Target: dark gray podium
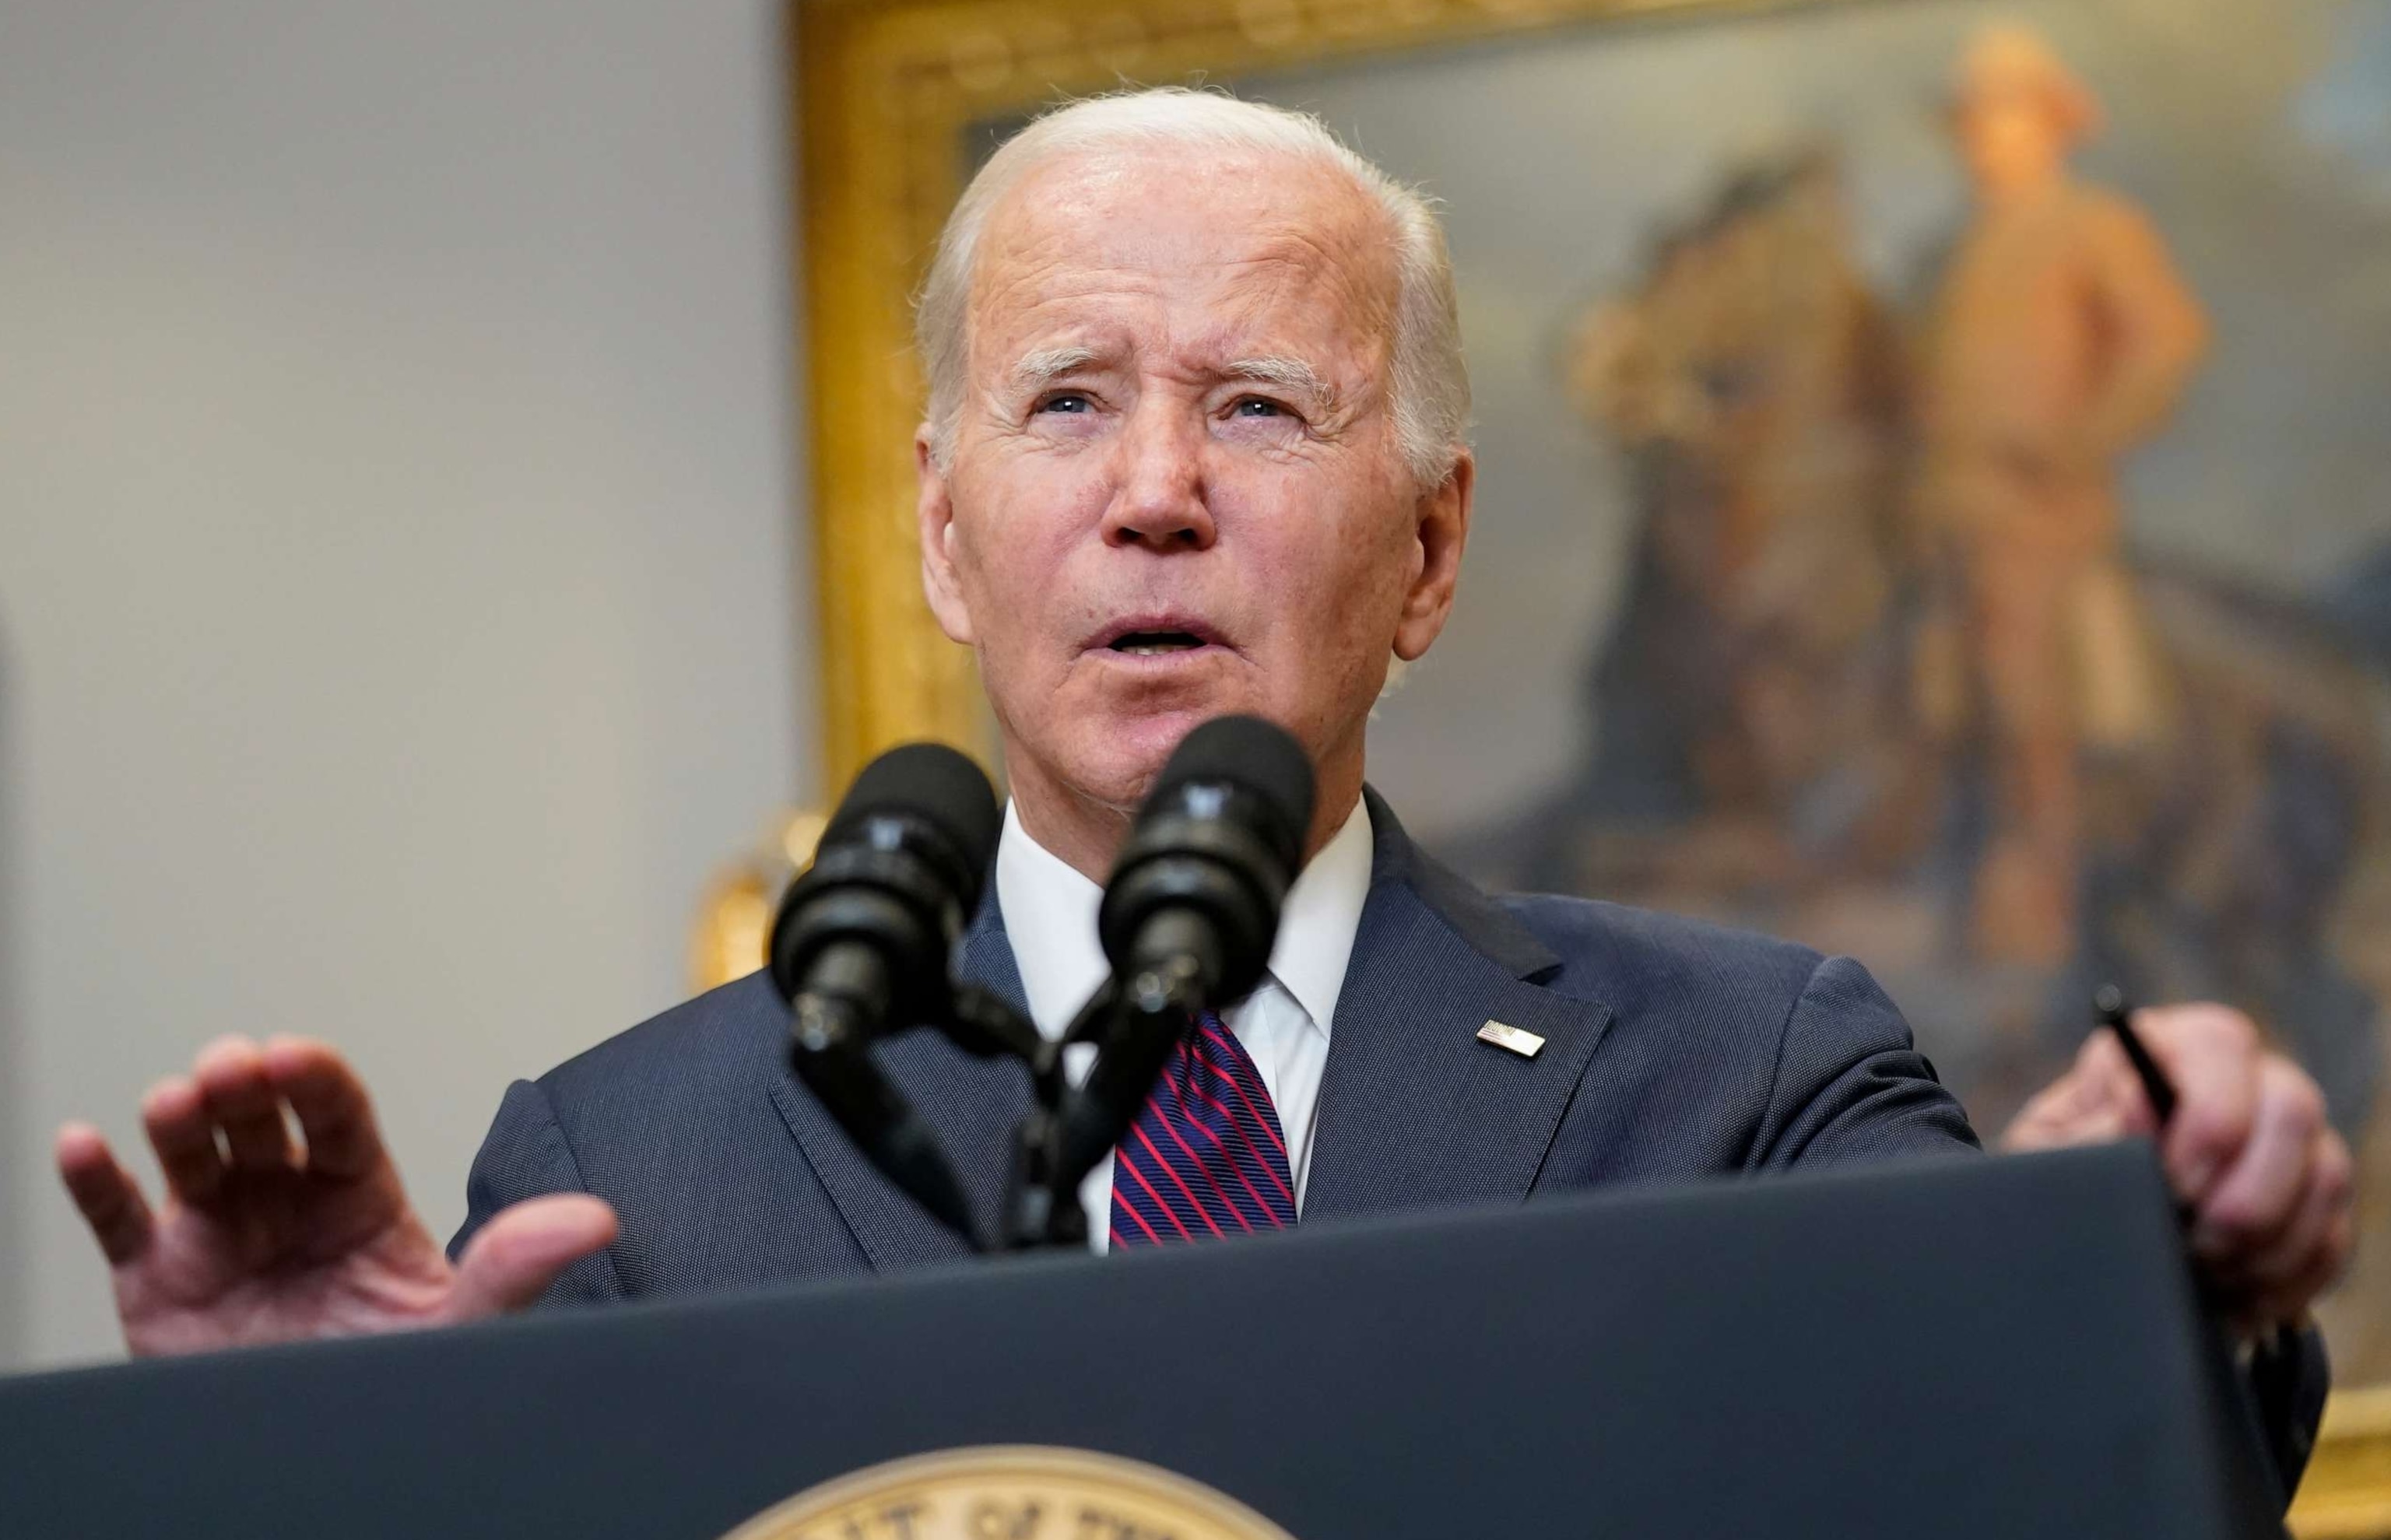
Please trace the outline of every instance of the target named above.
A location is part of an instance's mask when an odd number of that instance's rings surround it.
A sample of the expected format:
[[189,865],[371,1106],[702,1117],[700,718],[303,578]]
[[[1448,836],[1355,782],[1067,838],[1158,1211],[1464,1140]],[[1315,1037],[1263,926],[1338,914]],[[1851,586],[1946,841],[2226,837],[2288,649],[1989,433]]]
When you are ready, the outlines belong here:
[[[2221,1346],[2204,1324],[2148,1149],[2119,1148],[1553,1202],[1127,1257],[999,1262],[906,1280],[528,1318],[471,1329],[98,1368],[0,1381],[0,1535],[61,1535],[716,1537],[810,1484],[903,1455],[989,1443],[1059,1445],[1151,1461],[1241,1501],[1301,1540],[1551,1536],[2120,1537],[2281,1535],[2280,1507]],[[1054,1515],[1033,1540],[1139,1540]],[[827,1540],[894,1540],[911,1521],[807,1530]]]

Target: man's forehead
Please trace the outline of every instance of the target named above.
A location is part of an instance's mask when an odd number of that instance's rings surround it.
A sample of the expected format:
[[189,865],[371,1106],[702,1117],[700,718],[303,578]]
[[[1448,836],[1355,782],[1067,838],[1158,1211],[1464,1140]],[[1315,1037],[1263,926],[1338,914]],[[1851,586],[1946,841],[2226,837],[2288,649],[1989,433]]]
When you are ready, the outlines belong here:
[[1333,167],[1287,154],[1244,157],[1170,150],[1070,155],[1030,172],[990,212],[975,273],[973,308],[981,317],[1028,320],[1036,311],[1088,309],[1104,302],[1161,297],[1196,303],[1231,328],[1240,314],[1257,318],[1276,304],[1304,309],[1333,302],[1351,321],[1371,318],[1391,300],[1392,267],[1384,254],[1383,217],[1352,180]]
[[1075,373],[1120,369],[1157,365],[1216,376],[1260,380],[1289,378],[1302,371],[1317,377],[1335,371],[1339,339],[1312,329],[1235,324],[1158,330],[1117,322],[1100,314],[1076,316],[1059,308],[1048,325],[1008,329],[1005,335],[988,339],[995,347],[988,360],[1012,384],[1036,384]]

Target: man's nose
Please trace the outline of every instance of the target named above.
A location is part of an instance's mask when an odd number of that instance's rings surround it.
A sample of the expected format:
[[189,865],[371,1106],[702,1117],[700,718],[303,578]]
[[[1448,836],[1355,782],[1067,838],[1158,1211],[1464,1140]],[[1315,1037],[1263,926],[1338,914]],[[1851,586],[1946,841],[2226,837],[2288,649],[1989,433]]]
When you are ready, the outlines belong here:
[[1142,546],[1157,550],[1206,549],[1215,540],[1215,529],[1207,501],[1203,425],[1199,415],[1183,406],[1149,397],[1131,417],[1116,444],[1116,491],[1105,516],[1104,537],[1117,547]]

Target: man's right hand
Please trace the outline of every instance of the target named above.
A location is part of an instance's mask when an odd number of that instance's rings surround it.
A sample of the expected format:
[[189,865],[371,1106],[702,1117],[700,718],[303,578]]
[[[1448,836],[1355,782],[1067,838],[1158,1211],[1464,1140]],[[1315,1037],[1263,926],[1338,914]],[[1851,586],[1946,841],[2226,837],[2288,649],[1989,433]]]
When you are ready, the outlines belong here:
[[166,1178],[166,1202],[155,1211],[96,1128],[71,1123],[58,1132],[55,1154],[63,1181],[111,1267],[116,1302],[130,1350],[140,1356],[457,1323],[527,1305],[570,1263],[608,1245],[617,1229],[611,1208],[588,1194],[530,1198],[494,1216],[453,1266],[413,1211],[378,1132],[364,1086],[339,1055],[322,1043],[281,1037],[264,1044],[227,1037],[201,1052],[190,1075],[161,1081],[142,1101],[145,1128]]

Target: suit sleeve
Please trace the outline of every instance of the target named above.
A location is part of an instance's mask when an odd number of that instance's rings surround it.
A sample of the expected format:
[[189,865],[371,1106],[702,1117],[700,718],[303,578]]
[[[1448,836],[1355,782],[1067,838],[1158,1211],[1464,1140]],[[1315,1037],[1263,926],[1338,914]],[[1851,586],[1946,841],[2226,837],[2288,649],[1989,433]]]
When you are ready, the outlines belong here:
[[[579,1167],[549,1096],[536,1082],[517,1080],[509,1087],[492,1126],[475,1158],[468,1178],[468,1216],[446,1249],[454,1262],[479,1231],[499,1210],[523,1199],[551,1194],[587,1192]],[[569,1265],[537,1301],[538,1307],[601,1302],[626,1298],[610,1248]]]
[[1754,1170],[1774,1171],[1967,1151],[1980,1146],[1959,1102],[1939,1082],[1930,1062],[1915,1049],[1909,1027],[1895,1005],[1860,964],[1839,956],[1819,962],[1792,1004],[1781,1028],[1775,1078],[1749,1164]]

